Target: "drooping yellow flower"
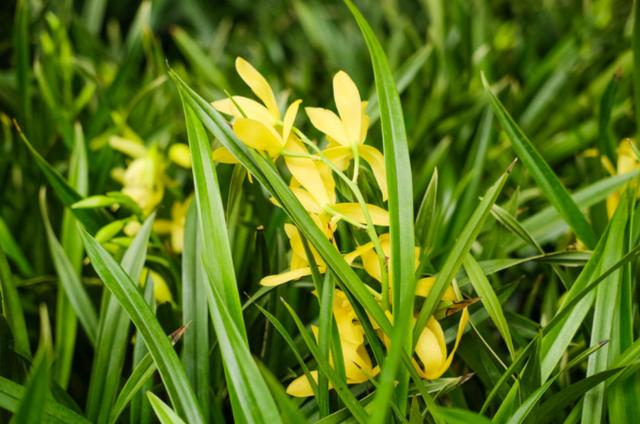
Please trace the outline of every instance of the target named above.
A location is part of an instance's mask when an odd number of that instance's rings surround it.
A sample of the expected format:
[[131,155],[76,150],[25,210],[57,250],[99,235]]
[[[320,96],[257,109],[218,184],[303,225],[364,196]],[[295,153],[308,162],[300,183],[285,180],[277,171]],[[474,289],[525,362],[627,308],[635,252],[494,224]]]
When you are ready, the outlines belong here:
[[[357,384],[365,382],[379,373],[379,366],[374,367],[365,346],[364,331],[346,295],[340,290],[336,289],[334,292],[333,313],[337,325],[343,357],[347,384]],[[311,385],[306,375],[302,375],[291,382],[287,388],[287,393],[292,396],[299,397],[313,396]],[[312,378],[317,382],[318,372],[314,370],[310,372]],[[317,337],[318,328],[312,325],[312,330]],[[330,356],[330,363],[333,364],[333,358]]]
[[[266,79],[248,62],[242,58],[238,57],[235,64],[236,70],[240,76],[262,103],[243,96],[233,96],[229,98],[216,101],[211,104],[219,111],[234,117],[233,131],[244,144],[257,150],[266,152],[271,158],[277,158],[290,140],[290,136],[301,100],[294,101],[288,107],[282,119],[272,88]],[[214,151],[214,160],[225,163],[237,163],[236,159],[223,147]]]
[[192,165],[191,160],[191,156],[188,144],[182,143],[175,143],[170,146],[168,153],[168,156],[171,161],[182,167],[186,169],[190,169]]
[[333,89],[338,115],[328,109],[311,107],[304,108],[312,124],[320,131],[325,134],[330,142],[329,147],[324,152],[325,156],[343,170],[347,168],[350,161],[357,155],[369,163],[383,196],[383,200],[387,200],[387,192],[386,174],[383,154],[375,148],[364,144],[368,130],[369,120],[366,110],[367,103],[362,101],[357,87],[345,71],[339,71],[333,78]]
[[110,144],[113,148],[130,156],[134,159],[123,172],[117,169],[112,172],[112,176],[123,185],[122,192],[133,199],[146,216],[152,212],[162,200],[166,182],[166,177],[164,173],[166,166],[164,159],[156,147],[147,148],[138,142],[121,138],[111,137]]
[[[607,160],[604,164],[612,175],[619,175],[640,169],[640,162],[633,149],[631,139],[624,139],[619,145],[617,151],[617,161],[615,169]],[[620,201],[621,191],[619,190],[608,196],[606,204],[609,217],[612,217]],[[633,180],[630,185],[635,188],[637,183]]]
[[191,198],[190,197],[182,202],[174,202],[171,211],[171,220],[161,219],[156,220],[154,224],[154,230],[159,234],[170,234],[171,246],[175,253],[181,253],[183,249],[184,237],[184,229],[186,220],[186,216],[189,208]]
[[430,317],[416,344],[415,356],[413,360],[414,366],[422,378],[431,380],[439,378],[450,366],[468,321],[469,315],[467,307],[462,310],[454,345],[448,357],[444,333],[439,323],[434,317]]

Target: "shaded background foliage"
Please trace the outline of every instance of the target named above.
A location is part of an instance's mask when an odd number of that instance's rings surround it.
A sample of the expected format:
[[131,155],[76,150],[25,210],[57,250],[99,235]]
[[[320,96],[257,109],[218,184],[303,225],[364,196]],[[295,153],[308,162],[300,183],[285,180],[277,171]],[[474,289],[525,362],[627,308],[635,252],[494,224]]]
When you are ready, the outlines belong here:
[[[373,76],[364,42],[346,7],[339,1],[227,1],[214,4],[204,1],[22,1],[5,3],[0,9],[0,103],[2,131],[0,149],[0,216],[26,258],[27,266],[12,261],[32,343],[38,338],[38,304],[47,304],[52,321],[56,321],[56,280],[37,203],[38,189],[47,182],[11,126],[14,117],[37,149],[62,175],[68,172],[74,124],[80,123],[89,147],[90,194],[120,189],[108,172],[125,161],[105,141],[128,126],[146,142],[164,147],[186,138],[182,110],[175,88],[166,77],[166,62],[209,100],[225,97],[225,91],[247,94],[233,67],[236,55],[249,59],[277,89],[292,98],[305,98],[305,106],[331,105],[331,77],[337,70],[346,69],[364,93],[373,93]],[[597,160],[581,154],[588,147],[604,148],[634,134],[635,125],[632,105],[631,0],[537,2],[533,1],[357,1],[382,43],[392,68],[408,78],[401,95],[407,126],[417,208],[436,166],[439,172],[437,233],[427,271],[436,271],[477,203],[477,199],[515,158],[509,142],[492,120],[479,76],[482,70],[494,84],[504,104],[571,192],[606,177]],[[243,184],[247,205],[230,234],[242,300],[256,291],[259,278],[285,268],[286,243],[280,230],[285,215],[271,205],[258,185]],[[509,290],[511,282],[518,283],[505,308],[517,346],[524,346],[553,314],[564,289],[548,265],[529,263],[490,277],[497,290]],[[474,372],[477,377],[449,395],[453,404],[478,410],[500,369],[477,337],[470,334],[463,340],[453,374]],[[254,308],[246,312],[252,350],[278,378],[291,376],[292,355],[270,331],[265,334],[265,321]],[[503,206],[523,220],[548,205],[524,166],[517,165],[506,187]],[[488,223],[473,251],[481,260],[535,255],[534,248],[515,246],[511,234],[494,222]],[[277,297],[282,296],[308,320],[317,315],[313,298],[295,287],[281,287],[264,302],[293,331],[294,327]],[[79,330],[68,393],[83,406],[91,363],[91,346]],[[152,251],[152,266],[163,274],[178,297],[180,282],[179,257],[156,245]],[[159,215],[168,216],[171,200],[181,200],[193,189],[189,172],[172,168],[169,172],[178,184],[169,189]],[[575,248],[575,237],[563,230],[560,234],[539,234],[546,252]],[[168,333],[181,324],[178,305],[161,305],[157,313]],[[590,219],[598,234],[604,230],[608,218],[602,201],[590,209]],[[478,328],[502,358],[507,352],[492,326],[485,323]],[[0,374],[18,380],[24,378],[27,367],[0,360]],[[63,212],[60,202],[49,199],[50,220],[58,232]],[[95,304],[99,304],[101,285],[95,277],[84,279]],[[220,169],[223,198],[228,195],[230,168]],[[381,148],[379,125],[373,126],[369,142]],[[583,376],[584,369],[562,376],[561,385]],[[213,373],[222,381],[221,368],[215,352],[212,356]],[[213,393],[220,393],[222,383],[213,383]],[[483,141],[482,130],[486,120],[488,135]],[[2,338],[10,337],[2,322]],[[2,341],[2,355],[10,355]]]

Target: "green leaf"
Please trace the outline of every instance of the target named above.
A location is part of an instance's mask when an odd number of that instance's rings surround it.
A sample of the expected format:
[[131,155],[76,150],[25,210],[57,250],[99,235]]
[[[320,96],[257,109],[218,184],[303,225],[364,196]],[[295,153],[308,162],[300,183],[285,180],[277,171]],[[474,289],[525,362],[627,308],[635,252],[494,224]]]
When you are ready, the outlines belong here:
[[632,40],[633,62],[633,76],[634,98],[634,103],[636,107],[634,106],[636,126],[636,139],[640,141],[640,107],[636,106],[640,104],[640,7],[638,7],[638,1],[636,0],[633,7],[634,11],[633,22]]
[[[381,367],[381,374],[372,410],[372,423],[380,423],[384,421],[390,405],[389,398],[394,388],[402,353],[411,353],[413,345],[411,337],[407,337],[411,328],[415,296],[414,239],[414,228],[412,174],[407,137],[401,103],[392,72],[383,49],[371,27],[350,0],[345,0],[346,3],[357,22],[369,51],[374,73],[376,90],[378,97],[388,192],[389,229],[392,255],[389,266],[389,282],[396,282],[393,286],[393,303],[394,328],[391,337],[391,346],[388,351],[387,357]],[[406,410],[408,375],[403,371],[398,377],[400,383],[398,387],[396,401],[401,412]]]
[[[14,413],[18,411],[20,405],[25,396],[26,391],[25,387],[10,380],[0,376],[0,407]],[[80,415],[50,398],[47,398],[43,403],[43,409],[45,421],[61,422],[66,423],[88,423],[90,422]]]
[[249,351],[227,232],[223,207],[216,174],[211,161],[210,146],[204,128],[190,106],[185,101],[184,108],[188,136],[192,160],[192,168],[195,186],[199,223],[203,231],[202,238],[202,249],[196,257],[201,260],[208,279],[207,292],[209,309],[224,363],[228,386],[232,397],[238,397],[233,403],[234,415],[250,421],[275,423],[280,422],[280,417],[272,396]]
[[[38,152],[30,143],[21,129],[17,127],[21,139],[33,156],[39,168],[40,168],[57,197],[60,199],[65,206],[70,207],[75,203],[82,199],[81,195],[76,192],[65,180]],[[94,210],[76,209],[72,209],[73,213],[78,219],[90,232],[94,233],[106,223],[103,217]]]
[[529,171],[539,187],[552,204],[575,232],[578,238],[584,242],[588,247],[593,248],[597,242],[597,238],[593,230],[576,204],[551,168],[517,125],[499,100],[492,92],[483,74],[483,82],[495,114],[508,135],[517,154]]
[[564,388],[550,397],[543,403],[531,412],[531,419],[535,422],[549,422],[562,410],[567,407],[575,404],[578,399],[591,389],[610,378],[620,373],[620,368],[603,371],[590,376]]
[[48,361],[46,348],[41,347],[35,357],[27,384],[19,406],[13,419],[16,424],[29,424],[41,422],[45,414],[45,403],[49,393],[50,366]]
[[185,424],[185,422],[178,415],[178,414],[153,393],[148,390],[147,395],[148,399],[155,413],[161,424]]
[[192,323],[190,331],[185,333],[181,357],[188,377],[195,390],[197,398],[202,406],[204,416],[208,418],[210,384],[209,369],[209,320],[206,296],[201,295],[206,291],[206,282],[201,263],[198,259],[200,254],[202,241],[199,236],[200,232],[198,227],[196,205],[192,203],[187,214],[184,232],[184,247],[182,257],[182,304],[183,322]]
[[9,326],[14,339],[14,351],[27,359],[31,358],[31,351],[23,309],[17,289],[15,285],[15,281],[8,262],[2,248],[0,248],[0,296],[2,303],[2,312]]
[[40,207],[50,249],[55,268],[59,278],[59,281],[76,313],[81,324],[91,343],[95,346],[97,334],[98,320],[97,314],[89,296],[86,291],[75,268],[71,263],[64,249],[57,239],[49,221],[46,200],[46,193],[43,187],[40,192]]
[[13,260],[21,273],[25,276],[33,276],[33,270],[27,259],[12,235],[4,220],[0,216],[0,249],[5,252],[6,256]]
[[512,359],[515,357],[515,350],[507,322],[500,302],[491,285],[480,266],[471,254],[467,254],[463,261],[463,265],[468,276],[483,305],[503,338],[511,355]]
[[[103,305],[99,322],[96,349],[93,361],[87,401],[87,416],[92,420],[98,422],[104,422],[109,416],[120,381],[128,343],[130,320],[120,304],[118,299],[105,290],[106,301]],[[136,282],[140,280],[146,256],[147,247],[155,216],[151,215],[142,225],[121,260],[121,265],[132,281]]]
[[[617,270],[608,277],[605,284],[599,285],[596,291],[590,343],[596,345],[602,341],[611,339],[615,316],[618,308],[623,274],[622,270]],[[601,260],[600,269],[605,269],[611,266],[623,256],[624,252],[625,238],[618,235],[626,233],[629,210],[628,196],[623,195],[612,220],[611,234],[616,234]],[[584,399],[582,417],[584,422],[600,421],[603,415],[605,388],[603,383],[587,393]],[[589,358],[587,369],[587,377],[594,375],[607,369],[610,362],[610,343],[601,349]]]
[[105,285],[118,300],[138,330],[143,336],[150,352],[157,365],[162,380],[172,402],[190,423],[200,423],[204,421],[192,389],[188,382],[184,369],[175,351],[165,336],[158,321],[144,300],[138,289],[137,284],[132,281],[126,273],[100,244],[83,230],[82,235],[86,250],[93,266]]
[[510,170],[509,168],[487,191],[474,212],[462,230],[458,238],[449,253],[446,260],[438,273],[436,277],[436,281],[422,307],[420,311],[415,325],[414,334],[414,341],[417,340],[419,335],[428,319],[433,313],[444,292],[455,276],[470,248],[472,244],[480,232],[484,224],[508,177]]
[[[549,376],[561,358],[590,309],[594,301],[595,295],[592,290],[595,286],[596,275],[600,272],[603,258],[607,258],[607,263],[613,263],[618,257],[616,243],[626,222],[626,216],[621,213],[616,213],[601,238],[591,258],[587,263],[565,296],[559,311],[554,319],[547,326],[542,346],[542,380],[545,381]],[[580,296],[580,301],[573,301]]]

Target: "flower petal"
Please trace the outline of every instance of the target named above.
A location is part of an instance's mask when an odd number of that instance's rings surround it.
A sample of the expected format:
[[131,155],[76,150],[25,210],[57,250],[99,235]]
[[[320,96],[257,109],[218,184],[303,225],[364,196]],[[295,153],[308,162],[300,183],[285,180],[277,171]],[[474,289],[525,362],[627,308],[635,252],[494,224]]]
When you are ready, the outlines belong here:
[[272,126],[276,122],[265,106],[254,100],[243,96],[232,96],[232,97],[212,102],[212,105],[220,112],[234,117],[235,118],[247,118],[259,121],[268,126]]
[[[426,298],[429,294],[436,280],[436,276],[432,276],[419,279],[416,284],[416,290],[415,294],[418,296],[424,297]],[[451,285],[449,285],[446,290],[441,299],[441,300],[446,301],[450,301],[452,302],[457,300],[456,294]]]
[[386,170],[384,161],[384,157],[381,152],[372,146],[364,145],[360,145],[358,148],[358,152],[363,159],[368,162],[372,170],[374,176],[383,196],[383,200],[386,201],[388,197],[388,192],[386,174]]
[[272,127],[268,127],[258,121],[246,118],[238,118],[233,124],[233,130],[240,140],[250,147],[260,150],[266,151],[272,157],[277,157],[282,149],[281,141],[275,132]]
[[[366,224],[366,220],[363,211],[358,203],[338,203],[333,206],[334,210],[341,214],[346,216],[355,221],[361,224]],[[374,225],[383,226],[389,226],[389,215],[386,210],[375,205],[370,204],[366,204],[367,209]]]
[[304,268],[300,268],[287,271],[278,274],[272,275],[267,276],[261,279],[260,285],[269,287],[276,286],[292,281],[296,280],[300,278],[311,274],[311,270],[308,266]]
[[420,370],[423,377],[429,379],[437,379],[442,373],[440,371],[446,362],[446,346],[443,347],[440,338],[441,329],[440,325],[435,318],[431,317],[427,325],[422,331],[416,344],[416,348],[415,352],[423,366],[416,367]]
[[305,110],[313,126],[321,132],[330,137],[338,143],[344,146],[349,146],[347,136],[342,122],[338,116],[333,112],[327,109],[312,107],[307,107]]
[[[291,396],[298,397],[309,397],[314,395],[310,382],[305,373],[295,379],[287,386],[286,393]],[[313,370],[309,372],[312,379],[317,382],[318,378],[318,370]],[[329,382],[329,388],[331,388],[331,384]]]
[[333,83],[334,98],[339,115],[345,130],[346,140],[348,145],[354,145],[358,144],[361,138],[361,132],[362,112],[360,95],[357,86],[345,71],[340,71],[334,76]]
[[280,118],[280,114],[272,88],[264,77],[248,62],[239,56],[235,63],[236,69],[239,75],[255,94],[263,103],[269,111],[272,117],[278,121]]
[[283,120],[282,139],[285,143],[288,139],[294,124],[301,100],[295,100],[287,109]]
[[235,164],[240,162],[233,155],[229,150],[224,147],[220,147],[212,151],[212,157],[213,161],[221,163],[230,164]]
[[[311,159],[298,157],[286,156],[285,162],[291,174],[302,187],[314,198],[319,207],[332,203],[335,195],[333,191],[334,187],[331,175],[327,176],[322,174],[321,169],[318,163]],[[306,154],[308,153],[304,146],[298,141],[294,137],[290,137],[285,147],[288,152],[299,154]]]
[[368,130],[369,124],[369,118],[366,112],[366,110],[368,103],[367,101],[363,101],[361,106],[362,110],[362,116],[359,144],[363,144],[365,142]]
[[342,171],[344,171],[348,166],[353,157],[353,152],[351,148],[345,146],[339,145],[339,146],[327,148],[323,152],[326,158]]
[[181,143],[173,143],[169,149],[168,155],[170,160],[180,166],[187,169],[191,169],[191,157],[188,145]]
[[115,150],[119,151],[133,158],[139,158],[143,156],[147,153],[146,147],[141,143],[137,141],[121,137],[115,136],[111,136],[108,142],[111,147]]

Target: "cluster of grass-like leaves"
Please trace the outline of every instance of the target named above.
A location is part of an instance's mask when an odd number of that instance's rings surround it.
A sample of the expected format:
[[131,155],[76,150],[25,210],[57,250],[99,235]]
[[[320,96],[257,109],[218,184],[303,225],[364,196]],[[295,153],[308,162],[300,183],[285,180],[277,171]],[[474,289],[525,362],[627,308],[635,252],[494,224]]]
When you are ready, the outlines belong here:
[[[0,421],[13,415],[16,422],[164,422],[407,422],[633,422],[639,414],[637,254],[639,250],[637,182],[640,171],[636,136],[640,123],[640,10],[603,1],[550,4],[535,10],[516,3],[444,1],[362,3],[317,1],[269,2],[231,1],[211,9],[196,2],[86,2],[17,0],[14,9],[0,14],[2,30],[0,86],[0,297]],[[330,76],[345,68],[361,88],[370,87],[368,110],[371,120],[368,142],[383,150],[387,177],[393,315],[386,314],[366,284],[365,273],[351,267],[302,206],[271,159],[244,145],[210,102],[242,91],[231,68],[237,55],[251,58],[280,94],[329,104]],[[468,307],[470,318],[452,365],[440,379],[423,380],[411,362],[414,344],[453,280],[465,300],[440,317],[447,343],[454,344],[460,307]],[[340,340],[331,310],[336,287],[351,303],[381,373],[368,381],[349,386],[340,363]],[[188,167],[161,162],[162,189],[151,213],[126,186],[133,163],[148,154],[169,158],[172,144],[189,144]],[[315,251],[327,267],[293,284],[262,288],[258,281],[285,268],[290,252],[282,226],[292,222],[300,231],[309,259]],[[318,369],[313,398],[291,398],[283,390],[292,378]],[[415,281],[422,275],[436,276],[428,297],[416,302]],[[240,163],[220,166],[211,160],[212,148],[222,145]],[[336,237],[358,244],[365,241],[341,224]],[[374,196],[365,183],[374,179],[367,167],[360,168],[365,197]],[[419,268],[414,267],[416,246],[420,248]],[[123,179],[115,170],[128,165]],[[308,328],[319,326],[317,340]]]

